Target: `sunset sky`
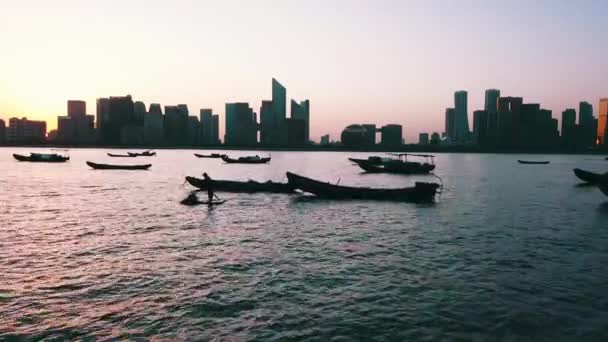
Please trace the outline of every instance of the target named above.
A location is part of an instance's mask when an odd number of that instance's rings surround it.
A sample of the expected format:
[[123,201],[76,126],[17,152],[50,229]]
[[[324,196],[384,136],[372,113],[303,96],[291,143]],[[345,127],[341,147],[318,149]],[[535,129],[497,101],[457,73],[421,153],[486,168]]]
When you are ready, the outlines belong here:
[[527,1],[498,1],[286,0],[268,1],[246,0],[183,0],[163,1],[145,0],[99,1],[67,0],[13,1],[3,0],[0,7],[0,118],[19,116],[48,120],[50,129],[56,127],[56,115],[65,115],[67,99],[85,99],[89,114],[95,114],[95,99],[104,96],[132,94],[136,100],[165,105],[187,103],[192,114],[198,114],[198,108],[212,108],[219,114],[222,133],[224,125],[224,106],[226,102],[247,101],[258,111],[262,100],[271,98],[271,78],[275,77],[286,86],[288,99],[311,100],[311,139],[327,133],[335,140],[343,128],[350,123],[403,124],[407,142],[417,141],[418,132],[443,131],[445,108],[452,105],[454,90],[469,90],[469,117],[471,122],[472,111],[483,107],[483,91],[488,88],[499,88],[503,95],[524,96],[524,101],[540,103],[558,118],[566,107],[577,107],[580,100],[590,101],[597,111],[599,98],[608,96],[608,1]]

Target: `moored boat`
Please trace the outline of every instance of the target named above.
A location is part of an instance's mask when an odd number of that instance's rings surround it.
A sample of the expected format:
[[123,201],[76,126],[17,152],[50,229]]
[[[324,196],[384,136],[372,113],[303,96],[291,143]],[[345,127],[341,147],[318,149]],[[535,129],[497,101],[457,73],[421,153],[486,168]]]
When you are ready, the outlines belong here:
[[202,190],[207,190],[210,188],[214,191],[224,192],[247,193],[265,192],[268,193],[292,193],[293,189],[286,183],[282,183],[269,181],[265,182],[259,182],[251,180],[245,182],[241,181],[215,180],[207,180],[199,178],[187,176],[186,181],[193,186]]
[[137,153],[132,152],[128,152],[126,153],[130,156],[136,157],[141,156],[148,156],[148,157],[152,156],[156,156],[156,152],[148,151],[143,151],[145,152]]
[[550,161],[532,161],[522,160],[518,160],[518,163],[523,164],[532,164],[541,165],[545,165],[550,163]]
[[137,156],[129,154],[117,154],[107,153],[108,156],[113,157],[123,157],[132,158],[137,157]]
[[270,162],[271,158],[271,157],[262,158],[256,155],[257,156],[252,156],[240,157],[236,159],[231,158],[225,155],[220,157],[225,163],[234,164],[232,163],[249,164],[264,164]]
[[199,158],[218,158],[218,159],[224,156],[227,156],[224,154],[214,153],[207,155],[194,153],[195,156]]
[[[349,158],[349,160],[357,164],[363,170],[370,173],[385,173],[408,174],[427,174],[435,169],[434,160],[434,156],[430,155],[399,153],[401,154],[389,154],[398,157],[396,158],[384,158],[376,156],[372,156],[367,159],[363,159]],[[413,162],[407,160],[408,156],[412,157],[421,157],[426,158],[425,162]]]
[[432,202],[439,188],[439,184],[431,183],[416,182],[414,187],[400,188],[392,188],[388,189],[382,188],[355,187],[347,186],[341,186],[319,181],[305,177],[289,172],[287,172],[288,184],[294,188],[323,198],[342,199],[361,199],[402,201],[411,202]]
[[45,162],[52,163],[65,162],[69,160],[69,156],[65,156],[55,153],[48,154],[38,153],[30,153],[30,155],[26,156],[18,154],[13,154],[13,157],[17,160],[21,162]]
[[132,165],[122,165],[102,164],[88,161],[85,163],[89,166],[94,169],[103,170],[146,170],[150,168],[152,164]]
[[573,170],[575,175],[581,180],[585,182],[594,184],[599,183],[606,174],[602,175],[602,174],[595,173],[588,171],[576,168]]

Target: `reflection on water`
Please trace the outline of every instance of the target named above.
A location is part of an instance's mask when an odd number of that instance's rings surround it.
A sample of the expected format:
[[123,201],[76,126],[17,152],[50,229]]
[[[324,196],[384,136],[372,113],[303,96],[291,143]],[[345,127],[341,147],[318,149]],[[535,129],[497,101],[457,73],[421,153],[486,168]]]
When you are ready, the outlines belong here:
[[104,150],[72,150],[70,163],[53,165],[16,163],[9,155],[29,149],[0,149],[0,339],[16,337],[71,339],[88,337],[115,338],[158,337],[168,339],[239,339],[282,340],[338,337],[363,340],[480,339],[606,339],[605,323],[608,307],[604,295],[608,290],[604,268],[608,261],[607,198],[593,187],[579,187],[571,169],[578,167],[599,172],[608,168],[604,160],[587,156],[541,156],[553,162],[546,166],[518,165],[516,155],[438,154],[436,174],[444,181],[444,191],[436,204],[424,205],[384,202],[318,200],[309,197],[275,194],[219,194],[227,203],[217,207],[179,205],[190,189],[183,177],[208,172],[213,178],[287,181],[283,173],[288,170],[314,178],[347,185],[410,187],[416,180],[437,181],[431,176],[363,175],[345,159],[349,156],[367,157],[360,153],[273,152],[271,165],[227,165],[218,160],[194,158],[193,151],[161,150],[151,159],[153,166],[148,172],[101,171],[89,170],[84,161],[112,162]]

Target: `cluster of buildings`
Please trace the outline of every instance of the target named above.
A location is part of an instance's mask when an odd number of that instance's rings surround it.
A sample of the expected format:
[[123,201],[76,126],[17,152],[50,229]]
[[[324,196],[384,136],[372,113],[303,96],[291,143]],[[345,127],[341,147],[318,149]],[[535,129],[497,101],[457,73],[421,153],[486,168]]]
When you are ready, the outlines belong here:
[[[376,124],[353,124],[346,127],[341,133],[341,144],[348,147],[362,148],[375,146],[377,139],[377,133],[381,134],[380,145],[388,147],[398,147],[404,143],[403,130],[402,126],[397,124],[390,124],[377,128]],[[329,136],[326,136],[326,144],[329,144]],[[322,136],[322,146],[324,142]]]
[[484,150],[517,149],[545,149],[584,150],[598,146],[607,147],[608,129],[608,98],[600,98],[599,113],[599,120],[593,116],[593,106],[587,102],[579,102],[578,124],[576,118],[577,114],[575,109],[567,109],[562,112],[561,135],[558,126],[558,120],[552,117],[552,111],[542,108],[540,104],[534,103],[524,103],[523,97],[502,97],[500,91],[496,89],[488,89],[485,93],[485,102],[483,110],[477,110],[473,112],[473,130],[469,129],[468,112],[468,95],[466,91],[455,91],[454,96],[454,107],[445,109],[445,131],[441,136],[436,132],[429,138],[428,133],[420,133],[419,138],[419,144],[464,145],[476,146]]

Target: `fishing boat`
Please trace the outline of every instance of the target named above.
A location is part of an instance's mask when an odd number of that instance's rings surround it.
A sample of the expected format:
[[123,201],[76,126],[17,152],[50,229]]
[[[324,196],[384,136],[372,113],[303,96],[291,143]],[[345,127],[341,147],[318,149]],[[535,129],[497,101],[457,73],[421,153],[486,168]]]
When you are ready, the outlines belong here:
[[588,183],[596,184],[600,182],[608,173],[603,175],[576,168],[573,170],[575,175],[581,180]]
[[541,165],[545,165],[550,163],[550,161],[532,161],[522,160],[518,160],[518,163],[523,164],[532,164]]
[[431,183],[416,182],[415,186],[406,188],[392,188],[390,189],[378,188],[342,186],[319,181],[305,177],[290,172],[286,172],[289,185],[304,192],[310,193],[322,198],[343,199],[361,199],[402,201],[411,202],[432,202],[439,187],[439,184]]
[[94,169],[103,170],[146,170],[150,168],[152,164],[132,165],[122,165],[102,164],[88,161],[85,163],[89,166]]
[[251,180],[247,181],[212,180],[207,180],[199,178],[187,176],[186,181],[193,186],[201,190],[207,190],[210,188],[215,191],[223,192],[246,193],[254,193],[258,192],[273,193],[292,193],[293,189],[286,183],[274,182],[270,181],[264,182],[259,182]]
[[200,154],[194,153],[195,156],[199,158],[216,158],[218,159],[224,156],[227,156],[224,154],[214,153],[207,155]]
[[145,152],[137,153],[131,152],[127,152],[127,154],[134,157],[143,156],[148,156],[148,157],[152,156],[156,156],[156,152],[148,151],[143,151]]
[[106,154],[110,157],[122,157],[133,158],[138,156],[127,154],[116,154],[108,153]]
[[220,205],[226,202],[226,200],[218,199],[220,198],[209,201],[199,200],[195,193],[191,193],[191,194],[180,202],[181,204],[190,206],[201,205],[206,205],[211,206],[216,205]]
[[21,162],[43,162],[52,163],[65,162],[69,160],[69,156],[66,156],[55,153],[46,154],[40,153],[30,153],[30,155],[26,156],[18,154],[13,154],[13,157],[17,160]]
[[236,159],[231,158],[225,155],[220,158],[226,163],[233,164],[237,163],[244,164],[264,164],[270,162],[271,158],[271,157],[262,158],[256,155],[257,156],[252,156],[240,157]]
[[[434,156],[430,155],[416,154],[401,153],[399,154],[388,154],[397,158],[384,158],[376,156],[372,156],[365,159],[348,158],[365,171],[371,173],[385,173],[408,174],[427,174],[435,169]],[[424,163],[418,162],[408,161],[407,157],[422,157],[426,159]]]

